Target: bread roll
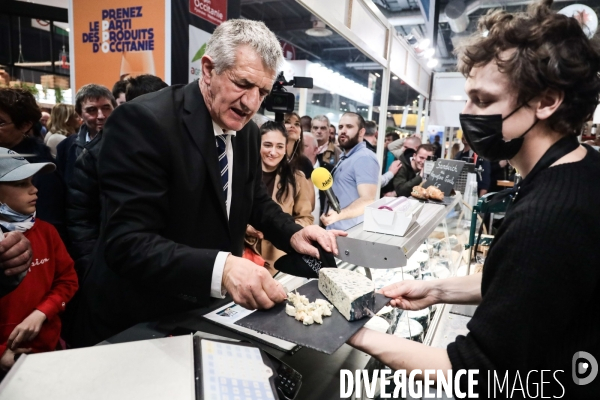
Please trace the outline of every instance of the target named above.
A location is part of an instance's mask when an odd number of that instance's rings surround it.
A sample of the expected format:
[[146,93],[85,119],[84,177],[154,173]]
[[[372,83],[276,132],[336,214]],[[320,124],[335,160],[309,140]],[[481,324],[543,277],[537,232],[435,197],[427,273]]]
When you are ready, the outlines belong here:
[[428,198],[426,189],[420,186],[415,186],[412,191],[411,194],[411,196],[415,197],[415,198],[423,200],[427,200]]
[[429,186],[426,190],[426,191],[428,198],[439,201],[443,201],[444,197],[444,193],[438,188],[435,186]]

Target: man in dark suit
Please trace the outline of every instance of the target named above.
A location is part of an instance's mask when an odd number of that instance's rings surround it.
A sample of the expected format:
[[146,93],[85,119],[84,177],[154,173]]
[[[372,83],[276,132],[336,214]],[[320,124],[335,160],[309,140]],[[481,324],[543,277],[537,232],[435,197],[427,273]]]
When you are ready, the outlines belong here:
[[137,323],[209,304],[211,298],[222,298],[227,293],[239,304],[250,309],[269,308],[287,298],[284,289],[265,269],[241,257],[247,223],[257,228],[277,247],[287,252],[293,250],[318,257],[318,250],[310,243],[315,240],[327,251],[337,252],[335,236],[341,232],[330,233],[314,225],[303,229],[271,199],[262,183],[259,130],[251,119],[272,87],[282,58],[281,48],[276,38],[263,23],[249,20],[229,20],[218,27],[209,41],[202,62],[202,74],[199,81],[186,86],[178,85],[136,99],[117,108],[106,123],[103,142],[99,157],[99,178],[103,199],[102,229],[94,263],[80,285],[79,301],[71,318],[68,340],[76,347],[95,344]]

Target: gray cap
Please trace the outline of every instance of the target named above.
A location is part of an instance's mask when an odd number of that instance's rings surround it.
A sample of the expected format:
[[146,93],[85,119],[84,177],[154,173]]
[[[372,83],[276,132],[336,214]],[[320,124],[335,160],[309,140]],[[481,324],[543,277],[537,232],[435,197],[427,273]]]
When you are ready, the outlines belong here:
[[0,182],[8,182],[19,181],[30,177],[38,173],[48,173],[52,172],[56,169],[55,164],[49,162],[43,163],[30,163],[21,155],[7,148],[0,147]]

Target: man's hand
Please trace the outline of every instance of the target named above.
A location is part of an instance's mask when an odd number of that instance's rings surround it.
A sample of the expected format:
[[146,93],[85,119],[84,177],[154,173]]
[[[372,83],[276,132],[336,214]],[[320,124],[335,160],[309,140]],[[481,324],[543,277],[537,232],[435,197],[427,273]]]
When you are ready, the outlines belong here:
[[25,271],[29,268],[32,260],[32,254],[31,245],[28,239],[20,232],[15,231],[6,233],[4,238],[0,242],[0,272],[2,269],[6,276],[16,275]]
[[[290,242],[291,245],[298,253],[310,255],[318,259],[320,258],[319,251],[312,244],[313,241],[318,242],[321,247],[326,251],[337,255],[338,251],[336,239],[336,236],[347,236],[346,232],[338,230],[325,230],[318,226],[314,225],[309,225],[293,235]],[[335,211],[330,210],[330,214],[332,212],[338,215]],[[321,216],[321,220],[323,221],[324,216]]]
[[264,234],[260,231],[257,230],[250,225],[248,223],[246,231],[246,235],[257,238],[262,239],[264,239]]
[[43,324],[46,319],[46,315],[42,312],[38,310],[34,310],[25,320],[15,327],[11,334],[8,336],[7,347],[13,350],[17,349],[21,343],[33,340],[39,333]]
[[25,354],[30,352],[32,348],[18,348],[13,351],[11,349],[7,348],[0,358],[0,370],[7,372],[15,363],[15,355],[20,354]]
[[407,310],[420,310],[439,302],[438,294],[429,281],[416,281],[403,281],[391,284],[381,289],[380,292],[387,297],[392,298],[389,305]]
[[396,160],[392,162],[389,168],[389,172],[390,170],[394,176],[395,176],[402,166],[402,164],[400,160]]
[[248,309],[266,309],[270,308],[286,299],[287,295],[280,283],[274,280],[266,268],[261,267],[246,259],[229,255],[226,260],[223,272],[223,285],[227,291],[233,298],[234,302]]
[[327,213],[328,214],[322,214],[320,218],[320,219],[324,226],[328,226],[340,220],[341,220],[340,214],[339,214],[334,210],[330,209]]

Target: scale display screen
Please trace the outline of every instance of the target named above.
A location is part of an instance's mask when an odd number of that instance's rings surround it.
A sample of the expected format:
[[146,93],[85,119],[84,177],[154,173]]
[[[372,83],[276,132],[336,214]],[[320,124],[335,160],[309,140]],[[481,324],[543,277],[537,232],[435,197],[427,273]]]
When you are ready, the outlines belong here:
[[269,379],[273,374],[272,369],[264,364],[262,356],[258,348],[225,343],[202,339],[201,344],[203,391],[204,399],[225,400],[261,400],[274,399],[273,392]]

